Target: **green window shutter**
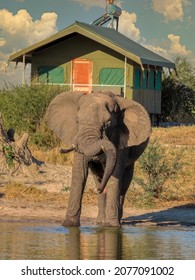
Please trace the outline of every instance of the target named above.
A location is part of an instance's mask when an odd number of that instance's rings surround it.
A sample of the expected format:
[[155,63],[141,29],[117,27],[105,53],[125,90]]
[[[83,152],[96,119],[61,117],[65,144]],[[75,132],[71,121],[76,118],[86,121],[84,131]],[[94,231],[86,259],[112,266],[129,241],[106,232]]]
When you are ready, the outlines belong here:
[[142,76],[142,89],[146,90],[147,88],[148,75],[148,71],[145,69]]
[[156,74],[156,82],[155,86],[156,84],[156,89],[157,91],[161,91],[161,77],[162,79],[161,71],[158,71]]
[[154,90],[154,84],[155,74],[153,70],[150,70],[149,75],[149,90]]
[[124,69],[122,68],[103,68],[100,70],[99,77],[99,83],[103,85],[124,85]]
[[48,74],[47,67],[39,67],[38,70],[39,82],[42,83],[47,83],[48,81]]
[[64,83],[64,71],[63,67],[59,66],[60,67],[42,66],[38,68],[39,82],[46,83]]
[[136,90],[140,89],[141,74],[141,70],[137,68],[135,68],[134,83],[134,89]]

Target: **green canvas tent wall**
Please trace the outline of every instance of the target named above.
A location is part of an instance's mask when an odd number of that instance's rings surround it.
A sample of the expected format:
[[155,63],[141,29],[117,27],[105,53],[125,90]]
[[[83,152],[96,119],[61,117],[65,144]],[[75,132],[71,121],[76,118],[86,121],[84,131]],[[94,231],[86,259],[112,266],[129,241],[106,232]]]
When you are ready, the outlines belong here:
[[161,109],[161,76],[163,67],[170,68],[175,68],[175,64],[147,49],[113,29],[100,26],[95,26],[79,22],[75,23],[59,32],[46,39],[20,51],[10,56],[9,61],[21,62],[24,64],[31,63],[31,77],[33,82],[40,83],[65,84],[72,90],[80,90],[86,92],[101,90],[110,90],[118,94],[122,94],[128,98],[132,98],[145,106],[149,113],[155,114],[159,114]]

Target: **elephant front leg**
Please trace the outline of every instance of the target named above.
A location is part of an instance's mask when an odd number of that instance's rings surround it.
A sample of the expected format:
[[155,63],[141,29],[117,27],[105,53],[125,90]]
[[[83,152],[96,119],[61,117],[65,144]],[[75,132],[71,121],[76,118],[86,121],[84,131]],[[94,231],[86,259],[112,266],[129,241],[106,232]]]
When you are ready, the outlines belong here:
[[119,179],[112,176],[110,179],[108,184],[106,188],[106,217],[105,226],[120,226],[119,213]]
[[74,161],[72,171],[72,178],[68,206],[66,214],[65,219],[62,225],[65,226],[79,226],[80,224],[81,207],[83,194],[86,182],[88,173],[88,162],[86,157],[82,154],[75,152],[74,157]]
[[[92,172],[96,187],[98,190],[100,187],[104,171],[103,166],[103,165],[99,160],[97,161],[98,160],[89,162],[89,166],[91,171]],[[106,206],[106,193],[104,192],[103,191],[100,195],[98,192],[98,209],[97,224],[100,225],[104,225],[106,218],[106,212],[105,214]]]
[[106,220],[106,192],[102,192],[101,194],[98,194],[98,209],[97,224],[100,225],[104,225]]

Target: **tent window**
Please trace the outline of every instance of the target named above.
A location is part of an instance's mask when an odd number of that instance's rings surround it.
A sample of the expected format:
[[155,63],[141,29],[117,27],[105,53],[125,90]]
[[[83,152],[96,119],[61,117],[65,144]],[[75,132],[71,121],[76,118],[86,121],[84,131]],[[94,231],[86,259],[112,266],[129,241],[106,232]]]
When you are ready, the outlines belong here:
[[134,89],[136,90],[140,89],[141,81],[141,70],[137,68],[135,69],[134,82]]
[[152,70],[150,70],[149,75],[149,90],[154,90],[155,88],[155,72]]
[[156,75],[156,79],[155,88],[157,91],[161,91],[161,80],[162,76],[161,75],[161,71],[157,71]]
[[64,83],[64,71],[63,67],[59,66],[60,67],[50,66],[40,66],[38,69],[39,82],[44,83]]
[[100,70],[99,79],[99,83],[103,85],[124,85],[124,69],[122,68],[103,68]]
[[145,90],[147,89],[148,77],[148,71],[145,69],[142,76],[142,89]]

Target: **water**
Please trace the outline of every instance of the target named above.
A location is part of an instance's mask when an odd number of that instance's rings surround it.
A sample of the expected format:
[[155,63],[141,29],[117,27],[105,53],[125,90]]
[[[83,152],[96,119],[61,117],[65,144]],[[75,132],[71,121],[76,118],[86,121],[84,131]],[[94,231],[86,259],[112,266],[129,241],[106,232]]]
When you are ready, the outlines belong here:
[[119,259],[117,260],[140,259],[180,259],[195,260],[195,227],[189,227],[172,228],[168,227],[147,227],[125,226],[119,229],[109,228],[102,229],[94,226],[76,228],[66,228],[47,222],[30,222],[0,221],[0,259],[14,260],[19,259],[25,260],[28,259],[53,259],[57,260],[66,259],[72,260],[77,259],[88,260]]

